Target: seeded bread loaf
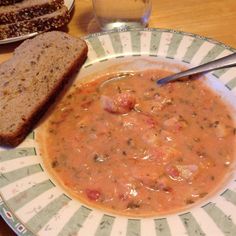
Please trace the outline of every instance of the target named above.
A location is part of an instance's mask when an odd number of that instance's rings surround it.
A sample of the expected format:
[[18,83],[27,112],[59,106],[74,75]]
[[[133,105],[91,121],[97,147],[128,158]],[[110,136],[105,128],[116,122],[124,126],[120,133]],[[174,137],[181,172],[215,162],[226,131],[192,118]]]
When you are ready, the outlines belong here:
[[57,10],[52,13],[41,16],[40,17],[36,17],[30,20],[21,21],[14,23],[10,24],[6,24],[0,25],[0,40],[2,40],[8,38],[16,37],[26,35],[35,32],[42,32],[47,31],[61,27],[69,22],[70,16],[67,7],[64,6]]
[[46,14],[51,13],[56,10],[60,8],[61,8],[64,3],[64,0],[25,0],[23,1],[12,5],[4,6],[0,7],[0,25],[3,24],[7,24],[19,21],[32,19],[32,18],[40,16]]
[[17,2],[21,2],[23,0],[0,0],[0,6],[8,5],[13,4]]
[[12,58],[0,65],[0,145],[9,146],[16,146],[21,142],[36,123],[68,80],[72,72],[80,67],[86,58],[87,54],[87,45],[83,40],[70,36],[65,33],[57,31],[48,32],[40,34],[34,38],[24,41],[15,51]]

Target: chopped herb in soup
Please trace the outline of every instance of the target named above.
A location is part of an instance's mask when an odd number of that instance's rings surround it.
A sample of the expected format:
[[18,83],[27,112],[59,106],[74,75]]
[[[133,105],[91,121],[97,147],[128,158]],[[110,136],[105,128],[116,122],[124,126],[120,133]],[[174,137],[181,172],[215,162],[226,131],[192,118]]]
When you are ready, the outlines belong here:
[[51,171],[56,177],[74,196],[91,205],[113,211],[119,214],[144,215],[162,214],[180,210],[198,201],[215,190],[227,173],[233,162],[236,133],[232,115],[227,105],[223,103],[219,95],[210,90],[201,80],[195,80],[171,83],[164,86],[156,86],[156,80],[160,77],[165,76],[168,72],[160,70],[152,70],[136,73],[125,74],[125,79],[103,83],[113,75],[105,75],[95,81],[85,84],[79,85],[59,103],[47,123],[47,128],[45,145],[47,152],[44,159],[50,166]]

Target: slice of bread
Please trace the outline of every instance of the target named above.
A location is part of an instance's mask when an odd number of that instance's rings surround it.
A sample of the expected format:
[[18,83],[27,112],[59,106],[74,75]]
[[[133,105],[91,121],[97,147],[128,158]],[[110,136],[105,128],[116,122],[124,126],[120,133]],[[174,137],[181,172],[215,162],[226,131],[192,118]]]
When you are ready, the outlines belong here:
[[45,111],[69,79],[69,77],[74,70],[79,69],[85,60],[87,55],[87,45],[83,40],[73,37],[65,33],[57,31],[48,32],[40,34],[34,38],[24,41],[15,51],[12,58],[0,65],[0,145],[7,146],[16,146],[23,140]]
[[11,4],[15,4],[16,2],[20,2],[23,0],[0,0],[0,6],[10,5]]
[[2,40],[8,38],[16,37],[25,35],[36,32],[42,32],[52,30],[61,27],[69,22],[70,16],[70,15],[66,6],[63,6],[63,7],[58,10],[57,10],[52,13],[37,17],[30,20],[21,21],[14,23],[10,24],[6,24],[0,25],[0,40]]
[[46,14],[51,13],[56,10],[62,7],[65,1],[61,0],[25,0],[23,1],[12,5],[4,6],[0,7],[0,25],[2,24],[6,24],[13,23],[18,21],[27,20]]

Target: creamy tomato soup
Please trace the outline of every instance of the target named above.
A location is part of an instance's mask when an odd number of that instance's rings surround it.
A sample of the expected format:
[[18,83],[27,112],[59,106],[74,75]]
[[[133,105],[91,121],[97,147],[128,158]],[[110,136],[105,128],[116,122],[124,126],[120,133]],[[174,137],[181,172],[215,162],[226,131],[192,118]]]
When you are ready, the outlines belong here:
[[120,74],[125,78],[108,83],[102,83],[108,79],[118,75],[105,75],[96,81],[76,86],[73,91],[65,96],[55,109],[46,124],[44,149],[48,151],[44,155],[46,164],[57,180],[75,196],[88,204],[121,214],[138,215],[144,215],[163,214],[180,210],[198,201],[213,192],[224,178],[229,170],[233,162],[236,129],[229,109],[222,101],[219,95],[210,90],[201,80],[195,80],[171,83],[164,86],[157,86],[156,80],[169,73],[162,70],[148,70],[143,72]]

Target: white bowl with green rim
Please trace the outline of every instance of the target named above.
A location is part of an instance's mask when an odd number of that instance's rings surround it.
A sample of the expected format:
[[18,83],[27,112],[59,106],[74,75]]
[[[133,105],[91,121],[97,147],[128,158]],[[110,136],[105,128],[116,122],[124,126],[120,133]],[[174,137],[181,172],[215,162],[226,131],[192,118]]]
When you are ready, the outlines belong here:
[[[67,236],[71,235],[90,236],[94,235],[98,236],[121,235],[131,236],[138,235],[148,236],[157,235],[165,236],[194,235],[236,235],[236,171],[234,170],[227,181],[212,196],[188,209],[171,215],[141,218],[121,216],[92,208],[72,198],[57,183],[44,167],[39,150],[39,145],[36,140],[37,128],[18,147],[11,149],[0,148],[0,214],[13,230],[19,235],[53,235]],[[94,69],[103,68],[112,63],[118,63],[126,58],[149,58],[153,60],[157,59],[178,62],[187,65],[195,66],[230,54],[235,50],[221,43],[193,34],[164,29],[145,29],[141,30],[121,31],[94,34],[85,37],[89,50],[87,60],[78,75],[78,79],[82,75],[91,73]],[[222,93],[235,108],[236,88],[236,68],[230,68],[209,73],[210,83],[218,92]]]

